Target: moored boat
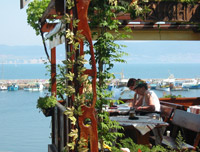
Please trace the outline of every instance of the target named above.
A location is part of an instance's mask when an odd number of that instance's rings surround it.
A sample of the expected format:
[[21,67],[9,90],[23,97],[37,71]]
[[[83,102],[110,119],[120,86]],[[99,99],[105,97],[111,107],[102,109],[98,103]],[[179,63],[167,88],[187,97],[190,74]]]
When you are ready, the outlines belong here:
[[189,88],[178,87],[174,87],[169,90],[171,91],[189,91]]
[[190,89],[200,89],[200,85],[197,79],[188,79],[180,81],[179,82],[183,88]]
[[170,91],[170,87],[160,86],[156,86],[156,90],[163,91]]
[[16,91],[20,88],[19,87],[17,84],[13,84],[7,87],[8,92],[9,91]]
[[0,85],[0,91],[2,91],[7,90],[7,86],[4,85]]
[[157,86],[158,85],[153,83],[149,85],[151,90],[155,90]]
[[25,87],[24,90],[25,91],[41,91],[45,88],[44,87],[42,83],[39,83],[34,86]]

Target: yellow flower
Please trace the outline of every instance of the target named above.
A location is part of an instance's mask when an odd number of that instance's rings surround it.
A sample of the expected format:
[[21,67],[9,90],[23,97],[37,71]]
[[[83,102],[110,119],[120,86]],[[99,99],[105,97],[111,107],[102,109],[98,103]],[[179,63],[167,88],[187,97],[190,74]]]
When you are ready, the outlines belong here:
[[110,151],[111,151],[111,147],[107,145],[104,143],[103,142],[103,147],[109,150]]

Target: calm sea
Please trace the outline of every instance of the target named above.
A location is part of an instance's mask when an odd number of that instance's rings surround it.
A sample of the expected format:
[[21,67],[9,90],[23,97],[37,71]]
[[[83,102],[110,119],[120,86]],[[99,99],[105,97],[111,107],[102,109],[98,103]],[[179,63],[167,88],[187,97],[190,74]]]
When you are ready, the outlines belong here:
[[[168,78],[170,74],[172,74],[176,77],[174,78],[200,78],[200,64],[116,64],[112,71],[114,73],[121,73],[122,71],[124,74],[125,78],[131,78],[131,77],[144,79],[153,78]],[[118,78],[121,76],[118,74],[118,75],[116,74],[116,77]]]
[[5,79],[5,80],[12,79],[48,79],[48,76],[46,76],[47,72],[47,71],[44,64],[2,64],[0,67],[0,80]]
[[[11,91],[0,91],[0,129],[0,152],[48,152],[47,147],[51,142],[50,136],[51,130],[51,122],[50,118],[47,118],[41,113],[36,108],[36,102],[39,97],[44,95],[44,92],[26,92],[22,90],[13,92]],[[195,78],[200,77],[200,64],[116,64],[115,68],[111,71],[116,74],[116,78],[120,78],[120,73],[122,72],[126,78],[131,78],[131,77],[144,79],[151,78],[167,78],[169,74],[173,74],[177,78]],[[34,64],[30,65],[4,65],[6,64],[0,66],[0,80],[5,79],[48,79],[48,76],[45,76],[46,72],[45,65]],[[200,96],[200,89],[195,90],[170,92],[173,94],[178,95],[180,94],[185,97],[195,97]],[[155,91],[159,97],[163,96],[163,91]]]
[[50,135],[51,131],[50,126],[51,126],[51,122],[50,118],[46,118],[42,113],[39,113],[39,111],[36,107],[36,102],[39,96],[43,96],[43,92],[28,92],[20,90],[18,91],[0,91],[0,129],[0,152],[47,152],[48,150],[47,146],[51,143]]
[[[123,63],[125,64],[115,64],[115,66],[111,72],[116,73],[116,78],[120,78],[120,74],[118,74],[122,72],[124,74],[125,78],[131,78],[131,77],[147,79],[145,78],[168,78],[169,74],[174,74],[175,78],[200,78],[200,64],[127,64]],[[3,79],[48,79],[48,75],[46,77],[47,71],[44,64],[2,64],[0,67],[0,80]]]

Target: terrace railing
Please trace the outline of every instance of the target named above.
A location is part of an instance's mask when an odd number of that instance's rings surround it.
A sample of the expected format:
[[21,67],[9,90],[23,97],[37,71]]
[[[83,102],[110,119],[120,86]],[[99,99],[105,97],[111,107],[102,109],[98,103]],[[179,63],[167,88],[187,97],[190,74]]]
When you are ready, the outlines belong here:
[[51,132],[52,138],[52,144],[49,144],[48,147],[48,152],[61,152],[64,148],[65,147],[68,140],[68,136],[69,126],[69,120],[68,120],[66,115],[63,114],[66,110],[65,106],[62,105],[62,102],[58,102],[55,108],[54,107],[54,112],[52,118],[52,134]]

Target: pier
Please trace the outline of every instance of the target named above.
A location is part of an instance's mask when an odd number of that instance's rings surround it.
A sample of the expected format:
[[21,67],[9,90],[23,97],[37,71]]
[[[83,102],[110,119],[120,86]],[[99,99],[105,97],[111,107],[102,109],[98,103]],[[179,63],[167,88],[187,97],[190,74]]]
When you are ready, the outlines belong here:
[[42,83],[44,87],[45,88],[49,88],[49,80],[47,79],[14,79],[10,80],[0,80],[0,85],[3,85],[8,87],[9,86],[13,84],[15,84],[19,86],[19,89],[23,89],[27,87],[34,86],[39,83]]

